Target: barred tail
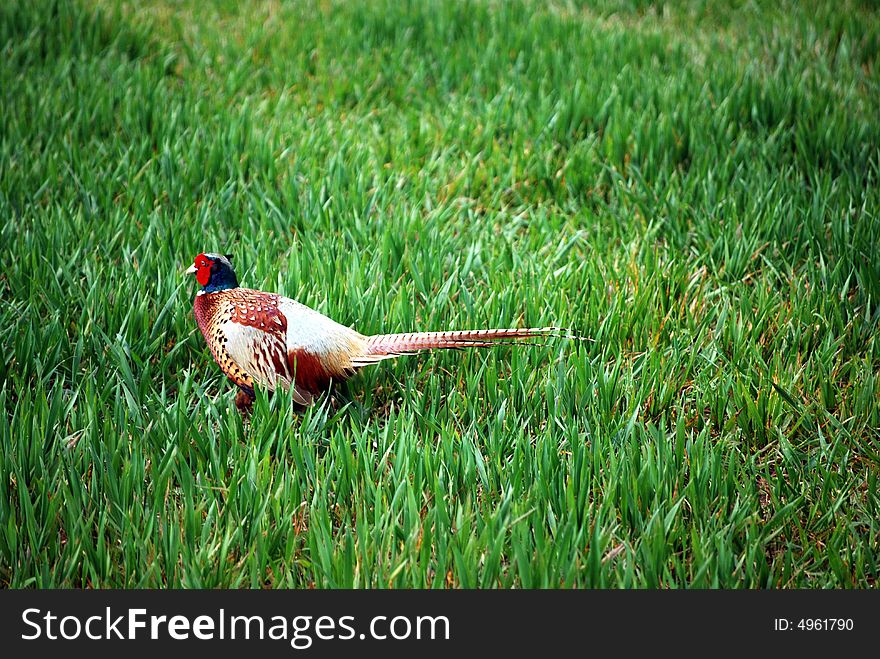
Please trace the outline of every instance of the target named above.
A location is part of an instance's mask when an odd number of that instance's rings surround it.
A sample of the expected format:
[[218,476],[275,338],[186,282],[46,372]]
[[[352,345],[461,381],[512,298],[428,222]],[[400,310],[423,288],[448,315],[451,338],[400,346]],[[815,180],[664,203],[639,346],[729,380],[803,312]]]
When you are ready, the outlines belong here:
[[430,349],[454,349],[474,347],[487,347],[500,342],[518,343],[530,338],[547,336],[578,338],[571,336],[567,330],[554,327],[539,328],[463,330],[459,331],[406,333],[378,335],[367,337],[365,352],[352,360],[354,366],[364,366],[401,355],[414,353]]

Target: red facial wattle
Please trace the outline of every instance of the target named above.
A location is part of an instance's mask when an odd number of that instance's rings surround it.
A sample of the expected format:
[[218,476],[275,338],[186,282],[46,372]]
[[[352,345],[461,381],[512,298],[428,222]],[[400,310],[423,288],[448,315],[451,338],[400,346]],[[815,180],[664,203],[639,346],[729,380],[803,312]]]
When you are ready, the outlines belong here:
[[211,278],[211,263],[207,258],[200,254],[195,260],[195,265],[197,269],[196,274],[197,281],[203,286],[207,286]]

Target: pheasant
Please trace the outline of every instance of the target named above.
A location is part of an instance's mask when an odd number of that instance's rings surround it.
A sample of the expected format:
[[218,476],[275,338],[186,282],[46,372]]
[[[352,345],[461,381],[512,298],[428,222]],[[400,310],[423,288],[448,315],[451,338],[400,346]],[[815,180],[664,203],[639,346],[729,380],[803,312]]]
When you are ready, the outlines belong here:
[[234,403],[243,412],[248,412],[255,398],[255,388],[293,390],[292,397],[299,405],[308,406],[334,382],[345,381],[361,368],[388,359],[429,349],[447,349],[490,346],[500,340],[519,341],[534,337],[556,335],[565,331],[558,328],[490,329],[456,331],[363,335],[292,299],[277,294],[239,287],[229,254],[203,253],[198,255],[186,273],[195,275],[201,287],[194,300],[195,318],[215,360],[225,374],[239,389]]

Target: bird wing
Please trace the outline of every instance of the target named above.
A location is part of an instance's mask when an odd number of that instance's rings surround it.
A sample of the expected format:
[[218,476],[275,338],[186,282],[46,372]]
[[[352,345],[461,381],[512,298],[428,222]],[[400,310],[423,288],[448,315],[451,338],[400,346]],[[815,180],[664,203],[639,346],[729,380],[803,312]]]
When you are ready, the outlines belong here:
[[310,405],[315,396],[327,388],[331,380],[344,380],[355,372],[351,356],[363,351],[365,338],[357,332],[290,298],[248,289],[234,289],[229,297],[229,305],[218,328],[224,339],[223,345],[230,358],[256,385],[270,390],[294,388],[293,396],[298,404]]
[[312,384],[318,385],[317,380],[343,380],[352,375],[356,369],[352,361],[353,357],[363,352],[366,344],[366,337],[305,305],[289,298],[280,297],[278,301],[278,309],[286,317],[286,344],[290,360],[297,364],[296,380],[311,389]]
[[[222,313],[217,315],[217,330],[222,339],[222,348],[236,367],[257,385],[272,391],[279,387],[286,391],[294,382],[294,371],[291,364],[287,347],[287,319],[279,308],[280,296],[251,289],[236,288],[228,292],[225,298],[226,305]],[[292,397],[298,404],[309,405],[312,401],[312,395],[296,383]]]
[[[271,332],[257,327],[241,324],[230,320],[221,325],[220,330],[225,338],[225,348],[234,363],[251,378],[255,384],[271,391],[277,388],[288,390],[293,382],[293,377],[283,336],[278,332]],[[294,385],[293,399],[300,405],[310,405],[314,397],[300,386]]]

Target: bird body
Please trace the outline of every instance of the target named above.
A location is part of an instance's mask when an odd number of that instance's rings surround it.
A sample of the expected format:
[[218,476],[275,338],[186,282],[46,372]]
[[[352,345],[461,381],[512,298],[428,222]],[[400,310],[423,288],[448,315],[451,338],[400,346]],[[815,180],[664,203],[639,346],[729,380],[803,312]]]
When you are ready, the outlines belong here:
[[504,339],[518,340],[560,332],[557,328],[490,329],[377,335],[365,336],[294,300],[277,294],[239,287],[229,257],[208,253],[199,255],[188,272],[196,275],[202,289],[195,295],[194,310],[197,324],[207,343],[214,358],[224,373],[241,390],[235,402],[242,409],[249,407],[253,400],[255,388],[293,390],[293,399],[300,405],[308,406],[334,382],[346,380],[361,368],[387,359],[428,349],[446,348],[485,347]]
[[244,288],[235,288],[211,292],[198,292],[194,304],[196,320],[216,362],[233,382],[252,397],[255,385],[272,391],[280,387],[285,390],[294,385],[294,400],[303,405],[310,404],[314,396],[330,387],[330,381],[346,379],[356,372],[351,357],[365,352],[366,337],[291,299],[275,294]]

